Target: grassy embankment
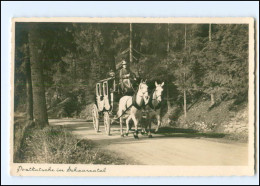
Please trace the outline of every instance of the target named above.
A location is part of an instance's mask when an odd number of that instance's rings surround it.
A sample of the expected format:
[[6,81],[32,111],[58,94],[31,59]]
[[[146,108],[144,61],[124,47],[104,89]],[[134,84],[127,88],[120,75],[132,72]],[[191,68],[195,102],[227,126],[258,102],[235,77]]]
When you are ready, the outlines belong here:
[[15,117],[14,132],[14,162],[19,163],[40,163],[73,164],[130,164],[118,156],[102,149],[98,149],[94,143],[90,140],[84,139],[78,139],[70,132],[60,126],[49,126],[44,128],[40,128],[34,125],[34,123],[28,123],[24,117],[20,115],[19,117]]
[[[187,117],[185,119],[184,115],[180,115],[176,121],[169,127],[164,127],[159,130],[159,133],[169,136],[176,137],[199,137],[216,138],[220,138],[242,142],[247,142],[248,138],[248,108],[245,103],[238,106],[234,105],[234,100],[224,101],[210,108],[210,101],[201,100],[196,103],[189,108],[187,113]],[[174,111],[172,114],[174,118]]]

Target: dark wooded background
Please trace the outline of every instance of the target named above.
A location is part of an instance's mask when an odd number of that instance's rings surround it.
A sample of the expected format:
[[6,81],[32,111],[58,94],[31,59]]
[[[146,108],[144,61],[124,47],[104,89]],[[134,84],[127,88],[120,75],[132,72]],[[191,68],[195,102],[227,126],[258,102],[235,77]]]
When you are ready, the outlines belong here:
[[122,23],[118,24],[104,23],[16,23],[15,27],[15,79],[14,106],[16,112],[26,112],[29,119],[35,118],[41,126],[48,123],[47,116],[52,117],[78,117],[87,105],[93,103],[95,91],[95,83],[105,77],[109,69],[117,70],[122,59],[130,62],[131,69],[140,77],[152,82],[156,80],[165,82],[165,99],[168,103],[168,107],[175,106],[181,108],[181,113],[186,116],[187,106],[194,104],[200,98],[211,100],[211,106],[223,101],[233,100],[233,105],[239,105],[247,102],[248,92],[248,25],[236,24],[134,24]]

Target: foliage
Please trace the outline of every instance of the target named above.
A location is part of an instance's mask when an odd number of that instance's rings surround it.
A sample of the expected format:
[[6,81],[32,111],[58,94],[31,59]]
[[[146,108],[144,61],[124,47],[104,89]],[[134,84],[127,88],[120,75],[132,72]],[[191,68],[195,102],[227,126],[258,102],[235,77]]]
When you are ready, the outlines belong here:
[[217,93],[220,98],[226,95],[229,99],[232,98],[247,97],[248,85],[248,27],[245,25],[213,25],[212,41],[207,41],[201,57],[201,62],[204,69],[207,69],[203,83],[204,87],[204,91],[210,93]]
[[[248,25],[236,25],[212,24],[211,41],[209,41],[209,24],[186,24],[186,43],[185,45],[184,24],[133,24],[133,57],[134,61],[130,69],[140,77],[152,82],[156,80],[165,82],[166,92],[169,103],[183,105],[183,90],[187,90],[187,105],[197,100],[197,95],[214,93],[219,100],[228,99],[234,99],[236,105],[247,101],[248,81]],[[104,24],[96,23],[40,23],[41,49],[41,59],[44,64],[43,68],[46,91],[47,109],[51,110],[59,108],[64,110],[66,116],[71,117],[75,114],[79,115],[86,105],[93,103],[95,92],[95,82],[105,78],[109,69],[117,70],[122,59],[129,60],[129,24],[119,23]],[[23,49],[29,43],[26,34],[31,23],[17,23],[16,27],[15,76],[15,108],[22,104],[25,96],[24,62],[26,55]],[[69,99],[70,104],[61,106],[62,102]]]

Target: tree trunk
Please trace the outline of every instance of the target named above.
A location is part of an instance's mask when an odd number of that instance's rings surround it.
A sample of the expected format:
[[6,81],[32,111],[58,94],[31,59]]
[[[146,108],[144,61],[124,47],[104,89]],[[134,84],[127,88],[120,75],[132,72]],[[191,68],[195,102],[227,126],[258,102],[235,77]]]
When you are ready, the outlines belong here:
[[[185,119],[187,115],[187,111],[186,98],[186,90],[184,87],[184,115]],[[185,26],[185,51],[186,49],[186,43],[187,45],[186,40],[187,40],[186,37],[187,37],[186,32],[186,23]],[[186,82],[186,75],[185,72],[183,77],[184,79],[184,85]]]
[[184,90],[184,115],[186,119],[187,114],[187,110],[186,99],[186,90]]
[[31,74],[32,85],[33,95],[33,111],[34,117],[36,124],[42,127],[48,125],[48,120],[46,104],[45,91],[43,79],[43,71],[42,64],[40,56],[41,50],[41,43],[40,39],[41,37],[38,30],[34,24],[30,29],[29,34],[29,44],[30,54]]
[[186,36],[187,38],[186,33],[186,23],[185,26],[185,51],[186,49]]
[[[214,93],[211,93],[211,105],[212,107],[215,103]],[[211,42],[211,24],[209,24],[209,42]]]
[[212,107],[215,103],[215,100],[214,93],[211,93],[211,105]]
[[[209,94],[211,95],[211,106],[215,104],[214,98],[214,94],[213,93]],[[211,24],[209,24],[209,34],[208,36],[209,40],[209,44],[211,41]]]
[[211,41],[211,24],[209,24],[209,41]]
[[77,74],[77,66],[75,65],[77,65],[74,59],[73,58],[74,71],[74,81],[76,84]]
[[[166,61],[167,65],[166,63],[167,69],[168,70],[168,63],[169,57],[170,47],[170,43],[169,39],[170,41],[169,36],[169,24],[168,22],[167,31],[167,37],[168,35],[167,40],[168,38],[167,47],[167,55],[168,53],[167,59],[167,63]],[[167,84],[167,88],[166,86],[167,91],[166,89],[167,95],[167,102],[168,112],[170,110],[170,106],[169,95],[169,84],[168,75],[168,71],[167,73],[167,82],[168,80]]]
[[26,56],[26,63],[25,61],[26,65],[26,92],[27,102],[26,106],[27,118],[29,120],[33,120],[33,101],[32,88],[31,71],[30,62],[29,58],[27,51],[29,50],[26,50],[26,54],[24,54],[28,56],[27,58]]
[[129,52],[130,60],[129,58],[130,62],[130,66],[132,64],[133,60],[132,47],[132,23],[130,23],[130,35],[129,48]]

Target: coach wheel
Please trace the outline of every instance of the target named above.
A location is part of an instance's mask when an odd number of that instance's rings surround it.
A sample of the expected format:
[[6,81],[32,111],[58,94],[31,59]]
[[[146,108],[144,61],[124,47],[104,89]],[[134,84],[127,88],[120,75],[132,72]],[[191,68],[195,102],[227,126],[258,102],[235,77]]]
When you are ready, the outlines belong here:
[[98,109],[96,105],[93,105],[92,113],[93,119],[93,126],[95,131],[98,132],[99,130],[99,116]]

